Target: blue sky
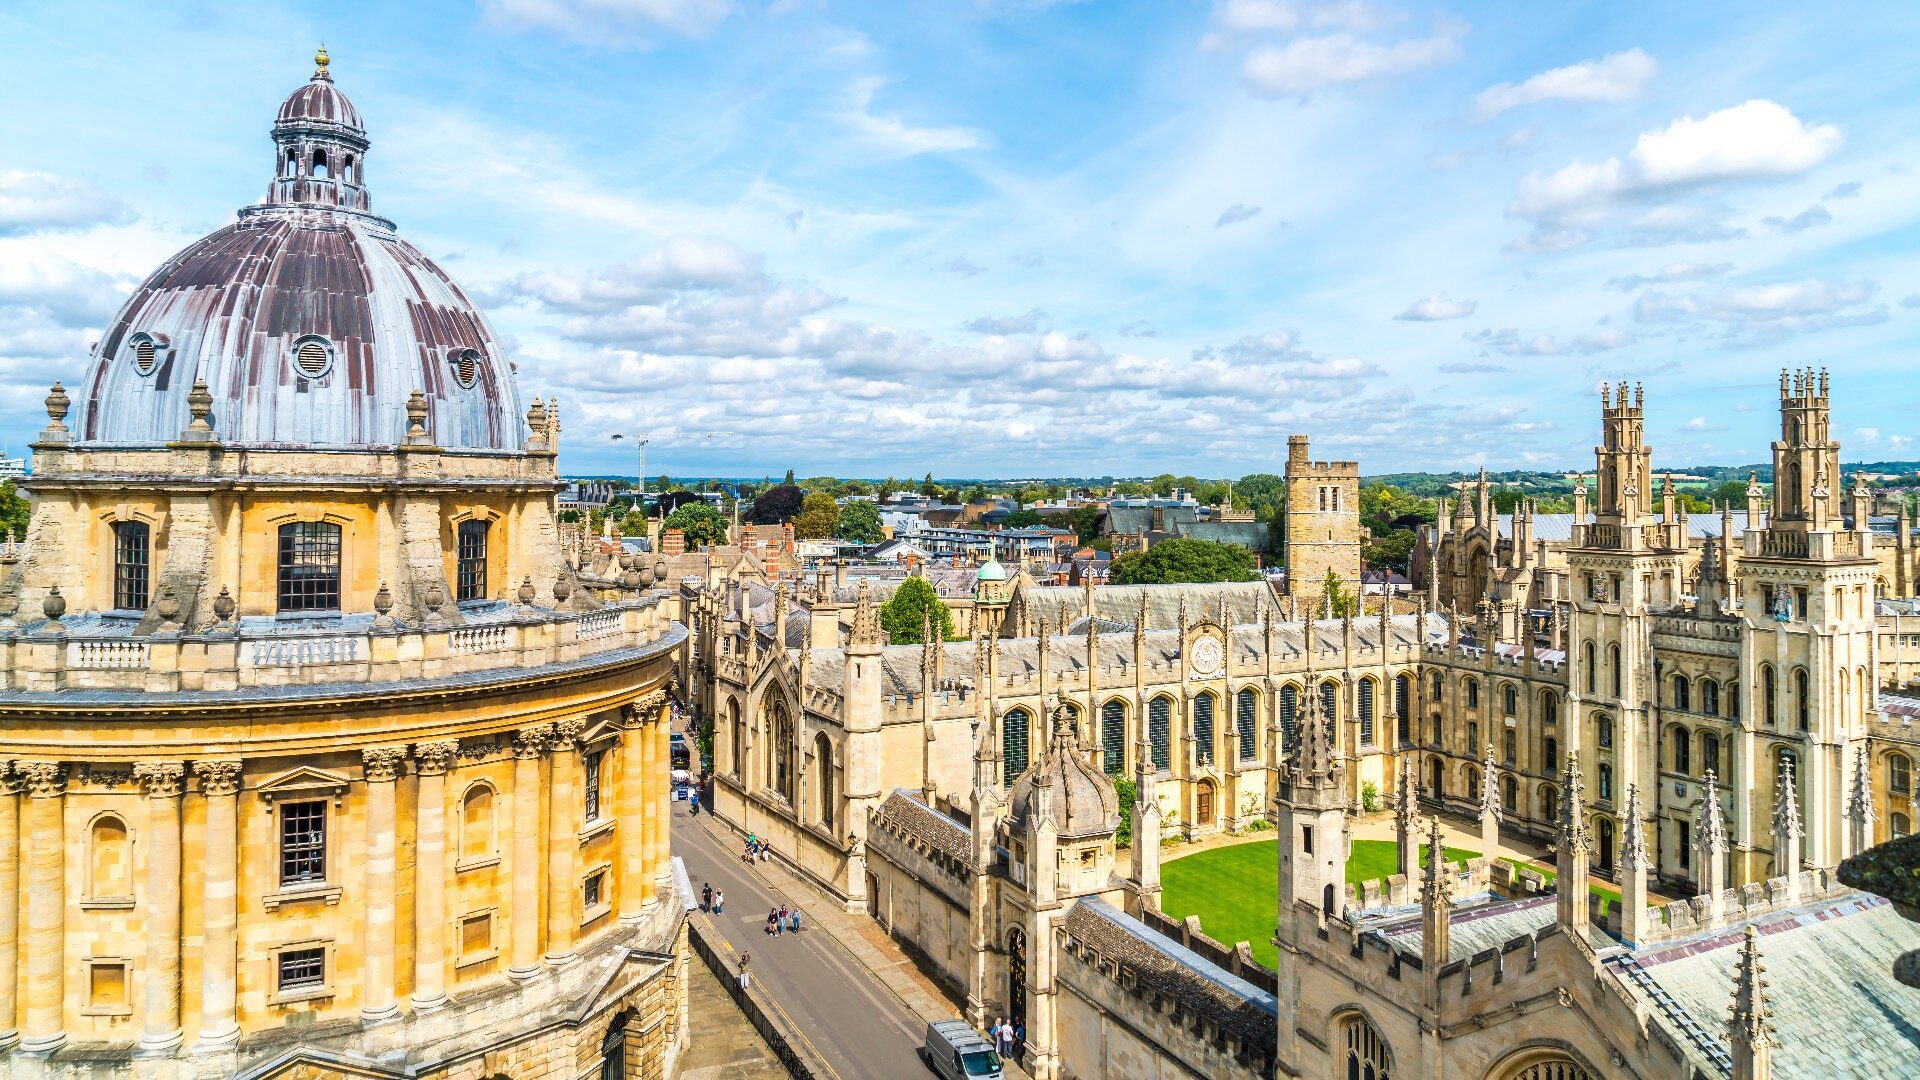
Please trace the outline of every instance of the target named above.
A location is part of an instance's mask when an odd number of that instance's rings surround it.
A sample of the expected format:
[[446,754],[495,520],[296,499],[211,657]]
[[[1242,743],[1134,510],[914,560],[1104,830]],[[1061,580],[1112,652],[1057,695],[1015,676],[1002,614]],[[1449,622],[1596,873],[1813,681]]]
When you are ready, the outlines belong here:
[[368,119],[373,205],[479,298],[531,387],[562,398],[566,469],[630,469],[613,431],[728,430],[733,438],[657,444],[648,472],[1035,475],[1278,471],[1289,431],[1310,432],[1318,455],[1360,457],[1364,470],[1591,467],[1600,380],[1643,379],[1657,463],[1741,462],[1765,457],[1780,367],[1821,363],[1834,371],[1835,425],[1848,460],[1919,457],[1913,354],[1920,317],[1920,137],[1915,5],[1663,4],[937,0],[867,4],[780,0],[453,0],[430,4],[10,4],[0,13],[0,434],[17,448],[40,426],[46,384],[82,371],[88,345],[138,278],[263,194],[272,164],[266,129],[324,39],[337,82]]

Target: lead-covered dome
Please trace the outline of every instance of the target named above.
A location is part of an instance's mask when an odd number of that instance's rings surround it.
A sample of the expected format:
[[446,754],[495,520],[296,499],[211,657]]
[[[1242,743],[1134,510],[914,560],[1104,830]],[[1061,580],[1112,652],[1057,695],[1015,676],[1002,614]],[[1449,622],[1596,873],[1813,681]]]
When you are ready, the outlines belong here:
[[1008,795],[1008,827],[1016,832],[1026,832],[1042,815],[1053,818],[1058,836],[1064,839],[1114,833],[1119,827],[1119,799],[1111,780],[1091,765],[1080,748],[1074,722],[1064,709],[1056,710],[1051,737],[1039,759],[1016,779]]
[[149,445],[175,440],[191,421],[189,395],[196,380],[204,380],[213,398],[212,424],[221,442],[260,447],[374,447],[400,444],[406,431],[408,398],[418,388],[428,401],[427,430],[434,443],[448,449],[517,450],[523,445],[524,424],[512,370],[483,317],[459,287],[431,260],[398,236],[391,222],[371,214],[364,184],[366,141],[356,110],[331,84],[323,52],[313,80],[287,100],[275,129],[276,176],[265,203],[242,210],[236,222],[196,242],[166,262],[135,291],[99,341],[80,397],[75,437],[89,443]]

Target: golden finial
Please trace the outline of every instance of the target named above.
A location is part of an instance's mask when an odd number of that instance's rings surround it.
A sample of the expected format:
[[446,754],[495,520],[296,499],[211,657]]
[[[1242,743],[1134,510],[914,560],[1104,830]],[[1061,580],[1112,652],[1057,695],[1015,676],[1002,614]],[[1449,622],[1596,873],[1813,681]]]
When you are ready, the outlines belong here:
[[314,79],[326,79],[330,78],[328,70],[330,57],[323,43],[318,49],[314,58],[316,67]]

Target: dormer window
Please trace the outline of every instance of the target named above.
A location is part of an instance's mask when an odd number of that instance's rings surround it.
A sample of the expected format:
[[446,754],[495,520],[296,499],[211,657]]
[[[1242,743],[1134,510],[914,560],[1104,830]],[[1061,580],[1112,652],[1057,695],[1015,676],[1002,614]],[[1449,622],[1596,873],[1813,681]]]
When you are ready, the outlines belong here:
[[471,349],[462,349],[454,352],[451,359],[454,380],[463,388],[470,389],[475,385],[480,358],[479,351]]
[[296,368],[301,375],[309,379],[319,379],[329,371],[334,358],[333,348],[325,339],[309,336],[296,341],[294,347],[294,360]]
[[157,368],[160,350],[156,341],[150,334],[141,333],[133,336],[130,340],[130,354],[133,366],[140,375],[151,375]]

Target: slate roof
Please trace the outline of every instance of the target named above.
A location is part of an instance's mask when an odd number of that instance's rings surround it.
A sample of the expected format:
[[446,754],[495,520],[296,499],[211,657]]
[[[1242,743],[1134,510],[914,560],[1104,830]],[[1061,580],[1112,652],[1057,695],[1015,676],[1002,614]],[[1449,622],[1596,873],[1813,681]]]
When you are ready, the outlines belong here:
[[928,806],[916,794],[903,789],[896,789],[873,811],[876,823],[922,842],[932,849],[964,866],[971,866],[971,832],[968,827]]
[[[1264,581],[1207,584],[1105,585],[1093,590],[1094,616],[1130,628],[1138,619],[1142,594],[1148,600],[1148,629],[1176,629],[1181,601],[1185,600],[1188,617],[1194,621],[1216,617],[1221,599],[1226,600],[1228,621],[1234,624],[1257,624],[1267,612],[1278,622],[1283,615],[1272,590]],[[1020,588],[1013,602],[1018,612],[1032,622],[1044,617],[1050,626],[1059,627],[1086,616],[1086,588],[1071,586],[1031,586]]]
[[[1903,919],[1884,898],[1851,893],[1843,898],[1759,921],[1760,947],[1777,1046],[1772,1053],[1773,1076],[1780,1080],[1823,1080],[1834,1077],[1912,1077],[1920,1074],[1920,991],[1898,984],[1891,972],[1893,957],[1920,947],[1920,925]],[[1734,974],[1745,926],[1737,926],[1709,936],[1639,953],[1631,961],[1671,1002],[1664,1005],[1633,979],[1625,980],[1629,988],[1673,1024],[1689,1020],[1725,1047],[1725,1026],[1734,991]]]
[[[1449,920],[1448,951],[1447,961],[1462,960],[1511,940],[1540,932],[1556,923],[1558,899],[1550,894],[1543,897],[1512,901],[1482,902],[1477,898],[1455,909]],[[1422,931],[1420,910],[1414,907],[1410,912],[1390,915],[1372,925],[1388,943],[1403,953],[1419,957],[1422,952]]]
[[[1572,513],[1540,513],[1533,517],[1532,535],[1534,539],[1562,543],[1571,542],[1574,519]],[[1688,536],[1695,539],[1719,536],[1721,520],[1719,513],[1691,513],[1687,519]],[[1733,511],[1732,516],[1735,537],[1743,535],[1747,526],[1745,509]],[[1501,535],[1509,538],[1514,535],[1512,514],[1497,514]],[[1448,533],[1444,521],[1441,525],[1443,536]],[[1652,520],[1658,520],[1657,510]],[[1765,525],[1764,514],[1760,526]]]
[[1209,1018],[1248,1046],[1274,1046],[1277,1036],[1276,1003],[1272,994],[1221,968],[1176,941],[1159,934],[1100,898],[1089,898],[1075,903],[1063,922],[1069,937],[1120,963],[1133,974],[1139,988],[1179,1001],[1190,1014]]

